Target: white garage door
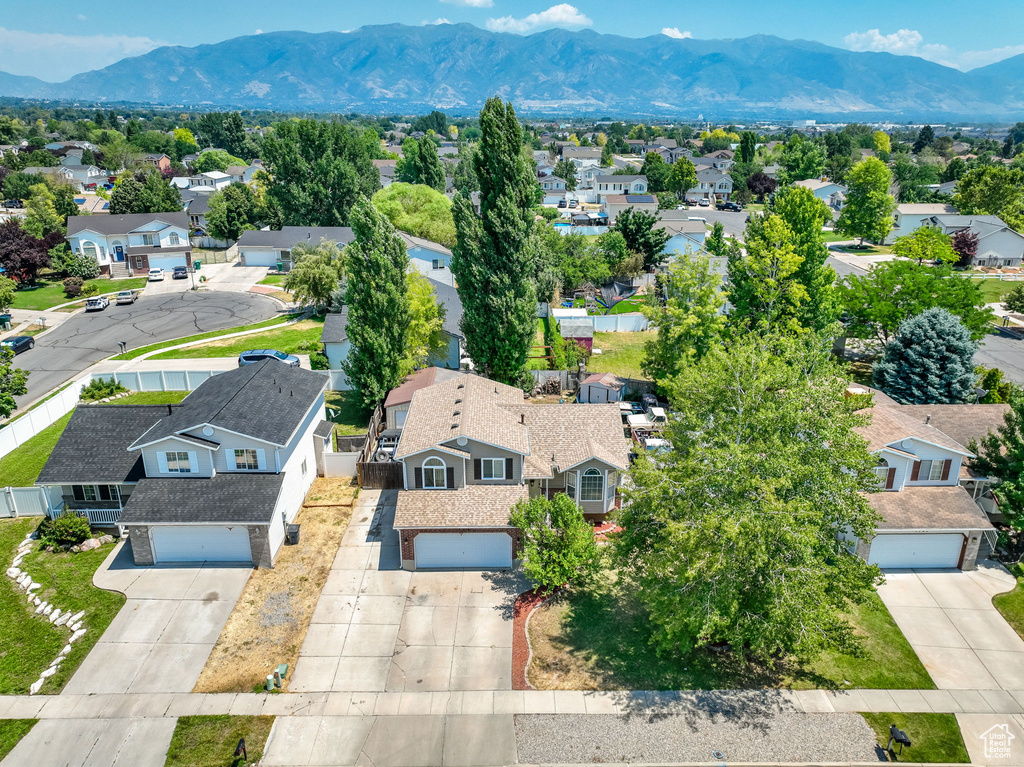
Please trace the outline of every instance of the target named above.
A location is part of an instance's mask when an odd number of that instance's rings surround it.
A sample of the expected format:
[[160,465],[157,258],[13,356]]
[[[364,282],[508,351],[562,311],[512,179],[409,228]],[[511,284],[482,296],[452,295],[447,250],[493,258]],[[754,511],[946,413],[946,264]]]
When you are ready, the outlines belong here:
[[231,527],[199,526],[161,526],[151,528],[155,562],[200,562],[204,561],[227,562],[252,562],[252,557],[247,529],[242,525]]
[[504,568],[511,567],[511,537],[504,533],[423,533],[414,538],[416,564],[417,568]]
[[964,538],[961,534],[883,534],[874,538],[871,544],[868,561],[883,568],[954,568],[958,566]]
[[270,250],[243,250],[242,255],[246,266],[258,266],[275,267],[280,257],[279,252]]
[[158,257],[151,255],[149,259],[150,268],[159,268],[169,272],[176,266],[187,266],[189,262],[183,253],[175,256],[170,256]]

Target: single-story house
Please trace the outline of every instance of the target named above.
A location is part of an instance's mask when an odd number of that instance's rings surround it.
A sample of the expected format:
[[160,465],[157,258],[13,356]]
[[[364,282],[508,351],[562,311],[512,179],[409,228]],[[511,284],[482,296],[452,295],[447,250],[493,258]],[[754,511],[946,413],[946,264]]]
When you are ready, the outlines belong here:
[[631,194],[629,195],[609,195],[604,198],[605,207],[608,217],[608,224],[614,224],[618,215],[627,209],[632,208],[639,211],[646,211],[653,214],[658,211],[658,200],[654,195],[646,194]]
[[355,239],[350,227],[316,227],[286,226],[279,230],[264,229],[243,231],[236,244],[242,263],[247,266],[264,266],[272,269],[281,263],[285,272],[292,267],[291,250],[300,243],[306,243],[314,246],[323,241],[333,241],[342,247]]
[[510,524],[510,508],[520,500],[564,493],[579,505],[587,518],[599,522],[617,505],[619,479],[629,466],[629,442],[624,438],[618,406],[612,403],[600,405],[536,405],[525,402],[522,390],[470,374],[419,389],[413,395],[395,453],[403,469],[403,488],[398,493],[394,525],[399,534],[403,568],[509,568],[522,556],[518,529]]
[[580,383],[579,403],[602,403],[622,401],[628,391],[627,383],[615,374],[609,373],[595,373],[590,375]]
[[323,428],[325,375],[267,360],[210,377],[177,405],[83,405],[77,408],[35,483],[41,486],[58,487],[67,507],[87,515],[94,526],[117,526],[127,533],[136,565],[189,562],[231,562],[271,568],[285,537],[286,526],[296,518],[331,430]]
[[982,267],[1020,267],[1024,258],[1024,236],[1011,228],[998,216],[990,215],[950,215],[933,215],[926,223],[951,236],[961,230],[970,230],[978,236],[978,249],[970,265]]
[[823,179],[808,179],[794,182],[793,186],[806,188],[812,191],[815,197],[822,200],[831,208],[840,211],[845,203],[847,188],[840,184]]
[[952,205],[941,203],[905,203],[897,206],[896,210],[893,215],[893,227],[885,240],[885,244],[892,244],[897,238],[911,234],[919,228],[928,224],[931,217],[941,215],[954,215],[958,212]]

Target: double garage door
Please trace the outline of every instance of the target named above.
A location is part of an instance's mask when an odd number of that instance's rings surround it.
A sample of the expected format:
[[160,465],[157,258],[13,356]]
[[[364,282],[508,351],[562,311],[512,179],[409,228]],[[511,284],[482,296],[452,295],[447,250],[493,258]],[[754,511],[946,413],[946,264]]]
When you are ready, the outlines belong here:
[[965,538],[960,534],[880,534],[872,540],[868,559],[869,563],[877,565],[882,568],[900,569],[919,568],[954,568],[958,567]]
[[183,562],[252,562],[252,556],[247,527],[239,525],[232,527],[200,526],[157,526],[150,528],[155,562],[160,563]]
[[416,568],[509,568],[512,564],[511,537],[505,533],[421,533],[414,538]]

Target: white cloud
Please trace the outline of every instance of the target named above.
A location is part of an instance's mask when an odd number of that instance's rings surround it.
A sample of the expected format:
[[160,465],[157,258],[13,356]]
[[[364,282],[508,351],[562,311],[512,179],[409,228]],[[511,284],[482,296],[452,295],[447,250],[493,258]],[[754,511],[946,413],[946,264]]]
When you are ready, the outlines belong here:
[[254,33],[256,35],[261,35],[263,34],[263,30],[261,29],[256,29]]
[[692,34],[689,30],[682,31],[677,27],[666,27],[661,30],[661,34],[676,39],[687,39],[692,38]]
[[32,75],[50,81],[62,81],[75,74],[104,67],[126,57],[144,54],[167,43],[146,37],[134,37],[122,35],[70,35],[59,33],[38,33],[7,29],[0,26],[0,71],[21,75]]
[[86,21],[87,17],[83,14],[79,13],[80,14],[76,14],[76,19],[80,21]]
[[444,25],[451,24],[451,22],[448,18],[440,17],[431,21],[425,20],[421,22],[421,26],[432,25]]
[[902,29],[890,34],[882,34],[879,29],[871,29],[864,32],[852,32],[844,38],[845,45],[852,51],[869,51],[916,56],[937,63],[965,71],[999,61],[1024,52],[1024,45],[1007,46],[987,50],[958,52],[943,44],[925,43],[922,35],[916,30]]
[[551,7],[541,13],[534,13],[522,18],[517,18],[510,16],[487,19],[486,26],[489,30],[499,32],[525,33],[543,27],[556,27],[577,28],[593,26],[593,21],[570,4],[563,3]]
[[462,6],[480,8],[488,8],[493,7],[493,0],[440,0],[440,2],[445,3]]

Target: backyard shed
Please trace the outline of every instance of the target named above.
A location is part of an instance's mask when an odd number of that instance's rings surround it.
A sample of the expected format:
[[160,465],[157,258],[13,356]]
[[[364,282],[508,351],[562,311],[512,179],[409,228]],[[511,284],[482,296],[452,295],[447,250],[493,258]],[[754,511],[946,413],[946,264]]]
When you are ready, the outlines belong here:
[[625,381],[612,373],[595,373],[583,380],[580,386],[579,403],[601,403],[621,401],[628,391]]

